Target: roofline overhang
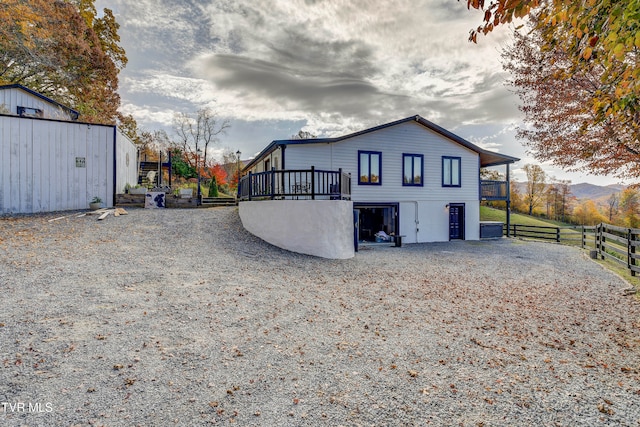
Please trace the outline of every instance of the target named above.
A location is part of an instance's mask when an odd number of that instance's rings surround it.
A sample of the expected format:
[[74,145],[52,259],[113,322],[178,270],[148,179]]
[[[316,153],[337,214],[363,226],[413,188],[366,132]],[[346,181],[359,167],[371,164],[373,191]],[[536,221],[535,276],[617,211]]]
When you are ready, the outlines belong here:
[[248,169],[279,147],[290,145],[315,144],[323,143],[328,144],[334,143],[404,123],[414,121],[423,126],[477,153],[480,158],[480,167],[486,167],[504,165],[514,163],[521,159],[506,155],[484,149],[418,115],[409,117],[342,136],[330,138],[298,139],[274,140],[244,167]]

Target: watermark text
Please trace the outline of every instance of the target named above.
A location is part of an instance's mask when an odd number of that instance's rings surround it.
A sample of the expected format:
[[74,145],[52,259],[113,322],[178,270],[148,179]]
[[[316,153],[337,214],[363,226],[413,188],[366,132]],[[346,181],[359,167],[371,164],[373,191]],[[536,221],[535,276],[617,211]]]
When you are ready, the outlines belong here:
[[49,413],[53,411],[53,404],[50,402],[43,403],[39,402],[0,402],[0,404],[4,413]]

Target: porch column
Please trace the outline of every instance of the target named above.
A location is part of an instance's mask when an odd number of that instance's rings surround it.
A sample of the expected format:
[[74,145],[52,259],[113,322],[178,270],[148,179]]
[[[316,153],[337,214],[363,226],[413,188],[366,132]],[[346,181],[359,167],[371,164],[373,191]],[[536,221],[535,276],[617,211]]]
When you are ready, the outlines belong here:
[[507,190],[506,199],[506,225],[507,229],[506,236],[510,238],[510,166],[507,162],[506,167],[506,192]]

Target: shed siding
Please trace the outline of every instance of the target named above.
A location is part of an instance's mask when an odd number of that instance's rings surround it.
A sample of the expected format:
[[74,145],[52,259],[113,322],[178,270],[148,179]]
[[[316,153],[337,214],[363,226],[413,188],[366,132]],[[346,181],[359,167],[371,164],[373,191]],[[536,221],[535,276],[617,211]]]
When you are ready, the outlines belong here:
[[18,88],[12,88],[0,90],[0,111],[3,105],[7,111],[5,113],[16,115],[18,107],[23,107],[39,109],[43,112],[43,118],[46,118],[60,120],[71,120],[70,114],[58,106],[34,95]]
[[134,185],[137,183],[138,176],[137,161],[137,147],[132,141],[119,130],[117,130],[116,135],[116,188],[116,193],[120,194],[123,193],[127,184]]
[[[112,206],[114,190],[114,127],[70,122],[62,122],[7,116],[0,116],[0,178],[0,214],[23,213],[30,213],[87,208],[89,200],[96,196],[101,197],[107,206]],[[86,167],[76,167],[76,157],[83,157],[86,161]]]

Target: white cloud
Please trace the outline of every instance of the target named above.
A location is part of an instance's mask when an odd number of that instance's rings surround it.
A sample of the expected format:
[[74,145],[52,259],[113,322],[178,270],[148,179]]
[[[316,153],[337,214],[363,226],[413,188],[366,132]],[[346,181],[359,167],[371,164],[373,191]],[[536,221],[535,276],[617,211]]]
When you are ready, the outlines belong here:
[[469,30],[481,22],[482,14],[468,11],[464,1],[446,0],[265,0],[184,0],[179,2],[167,0],[96,0],[96,8],[112,7],[121,26],[122,43],[130,60],[121,75],[121,94],[125,104],[123,108],[148,128],[169,126],[175,112],[193,112],[202,107],[211,107],[231,122],[232,130],[224,143],[247,153],[258,151],[272,139],[288,138],[300,128],[320,136],[337,136],[412,115],[419,114],[483,147],[518,156],[524,155],[524,149],[514,138],[513,127],[519,120],[516,97],[503,86],[505,76],[499,62],[499,50],[508,38],[507,28],[499,29],[486,37],[480,37],[478,45],[467,42]]

